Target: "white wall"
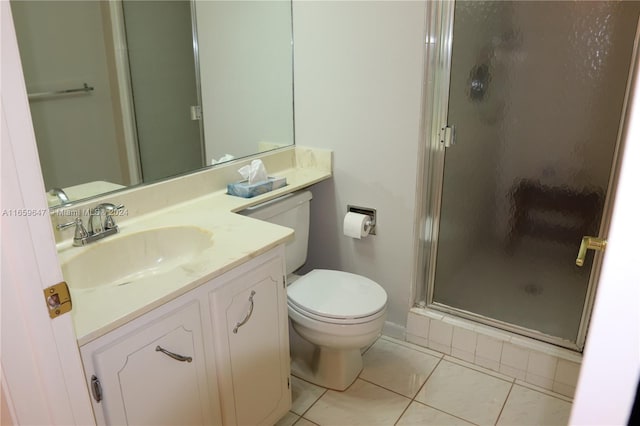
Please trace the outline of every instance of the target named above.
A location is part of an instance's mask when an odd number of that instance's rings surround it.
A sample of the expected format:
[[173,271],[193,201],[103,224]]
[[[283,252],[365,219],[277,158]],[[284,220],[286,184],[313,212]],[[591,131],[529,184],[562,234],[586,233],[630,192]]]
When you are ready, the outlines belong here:
[[[416,200],[416,177],[419,148],[426,25],[426,4],[418,1],[376,2],[293,2],[294,31],[296,134],[296,144],[334,150],[334,178],[313,187],[309,257],[305,268],[332,268],[360,274],[375,280],[385,288],[390,299],[387,321],[404,326],[409,308],[414,259],[413,247]],[[376,208],[378,213],[377,235],[361,240],[349,239],[342,234],[342,222],[348,204]]]

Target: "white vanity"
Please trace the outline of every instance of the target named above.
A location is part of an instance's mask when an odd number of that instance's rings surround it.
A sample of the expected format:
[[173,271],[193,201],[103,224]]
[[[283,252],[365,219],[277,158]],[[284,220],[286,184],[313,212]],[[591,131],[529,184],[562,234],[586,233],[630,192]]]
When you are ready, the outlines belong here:
[[[86,208],[106,200],[124,204],[130,216],[115,217],[121,232],[83,247],[71,247],[72,230],[59,233],[58,255],[74,301],[72,313],[96,420],[99,425],[149,424],[158,425],[270,425],[278,421],[290,409],[289,350],[284,245],[294,235],[291,229],[252,219],[234,212],[331,177],[331,153],[302,149],[298,147],[263,156],[271,173],[287,177],[287,187],[249,199],[227,196],[222,185],[243,162],[124,192],[91,201]],[[69,217],[52,217],[54,224],[65,222]]]
[[290,406],[288,333],[287,326],[286,292],[283,271],[283,249],[281,245],[106,334],[81,347],[86,374],[91,383],[93,404],[98,424],[209,425],[222,424],[254,425],[273,424],[288,411]]

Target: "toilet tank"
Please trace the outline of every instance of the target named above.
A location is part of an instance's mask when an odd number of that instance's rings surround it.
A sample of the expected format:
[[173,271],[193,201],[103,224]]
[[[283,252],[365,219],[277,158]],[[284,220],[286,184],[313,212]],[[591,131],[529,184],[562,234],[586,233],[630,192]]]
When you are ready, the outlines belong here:
[[308,247],[309,228],[310,218],[310,202],[313,194],[309,191],[298,191],[243,210],[237,213],[247,216],[294,229],[294,239],[285,245],[287,276],[298,269],[306,262]]

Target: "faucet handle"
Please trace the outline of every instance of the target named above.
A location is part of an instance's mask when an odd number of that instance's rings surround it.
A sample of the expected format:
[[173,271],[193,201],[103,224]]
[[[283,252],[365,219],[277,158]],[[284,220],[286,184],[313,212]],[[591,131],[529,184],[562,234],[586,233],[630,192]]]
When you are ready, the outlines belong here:
[[98,206],[104,208],[107,213],[107,214],[111,214],[116,211],[123,209],[125,207],[123,204],[115,205],[111,203],[103,203]]
[[55,227],[59,230],[63,230],[68,228],[74,225],[78,225],[77,224],[79,220],[81,224],[82,223],[81,219],[79,217],[74,220],[74,221],[62,224],[59,224]]
[[59,230],[63,230],[68,228],[75,225],[74,244],[84,241],[88,237],[88,233],[80,217],[76,217],[74,221],[63,224],[59,224],[55,227]]
[[125,207],[124,206],[123,204],[116,205],[112,203],[102,203],[98,205],[94,208],[94,212],[99,212],[103,211],[107,214],[112,214],[116,211],[121,209]]
[[104,230],[109,229],[116,228],[117,226],[112,216],[115,212],[124,208],[124,204],[115,205],[111,203],[102,203],[95,208],[98,209],[103,209],[105,213]]

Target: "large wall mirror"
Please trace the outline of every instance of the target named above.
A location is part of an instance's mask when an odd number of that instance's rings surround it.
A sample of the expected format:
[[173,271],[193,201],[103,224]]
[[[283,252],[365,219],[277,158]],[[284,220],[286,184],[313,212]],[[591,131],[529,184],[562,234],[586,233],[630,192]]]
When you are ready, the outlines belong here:
[[92,196],[189,172],[223,161],[293,144],[293,70],[291,1],[131,0],[103,1],[56,1],[12,0],[11,4],[43,175],[51,206]]

